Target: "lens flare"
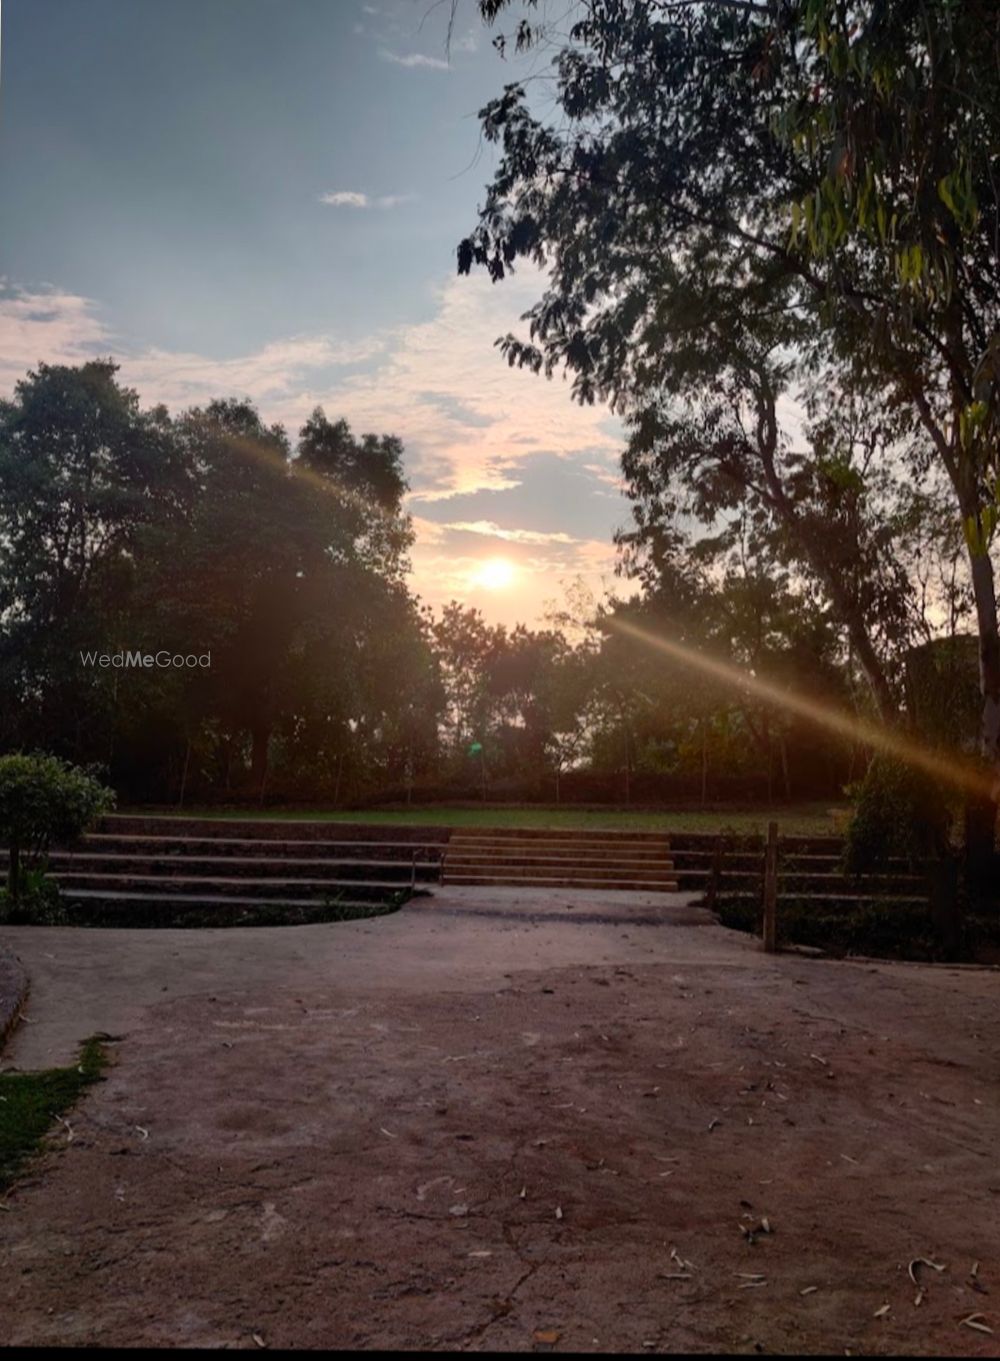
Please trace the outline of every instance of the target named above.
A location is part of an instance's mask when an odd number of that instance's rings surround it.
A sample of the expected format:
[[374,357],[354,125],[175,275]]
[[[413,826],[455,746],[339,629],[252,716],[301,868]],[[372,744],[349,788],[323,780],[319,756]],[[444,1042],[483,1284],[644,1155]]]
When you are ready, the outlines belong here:
[[839,735],[871,746],[895,757],[966,793],[992,798],[996,794],[994,781],[983,768],[961,753],[946,753],[923,744],[901,730],[862,719],[847,711],[788,690],[751,672],[678,643],[624,620],[608,618],[608,624],[620,632],[726,684],[738,688],[823,726]]

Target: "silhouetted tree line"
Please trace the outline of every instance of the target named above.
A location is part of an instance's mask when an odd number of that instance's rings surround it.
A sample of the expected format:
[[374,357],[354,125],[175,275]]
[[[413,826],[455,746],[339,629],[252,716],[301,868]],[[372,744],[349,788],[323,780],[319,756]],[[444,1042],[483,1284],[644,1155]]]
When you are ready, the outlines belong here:
[[[454,602],[435,616],[405,585],[412,528],[401,504],[406,490],[401,442],[393,436],[360,436],[316,409],[292,445],[281,426],[267,426],[250,403],[225,399],[172,417],[162,406],[144,410],[108,360],[74,367],[39,365],[0,407],[0,736],[3,751],[43,749],[100,770],[126,799],[157,802],[314,800],[334,803],[457,797],[633,802],[837,794],[858,755],[782,709],[780,686],[849,704],[852,682],[840,628],[760,545],[722,574],[679,545],[657,549],[655,575],[633,601],[577,599],[548,629],[505,628]],[[778,690],[767,705],[658,654],[617,627],[626,619],[685,645],[768,675]],[[211,659],[211,665],[100,665],[96,658],[129,656]]]

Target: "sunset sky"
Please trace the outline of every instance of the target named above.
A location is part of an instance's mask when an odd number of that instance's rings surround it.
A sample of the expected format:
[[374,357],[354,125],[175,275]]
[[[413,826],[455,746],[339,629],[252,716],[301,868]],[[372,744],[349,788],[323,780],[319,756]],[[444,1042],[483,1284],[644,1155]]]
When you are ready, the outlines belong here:
[[219,396],[247,395],[294,434],[316,403],[361,431],[393,432],[403,439],[417,541],[412,585],[432,605],[454,598],[479,606],[494,622],[536,622],[578,574],[597,591],[612,578],[614,528],[629,519],[618,485],[619,425],[605,409],[572,404],[568,384],[510,370],[492,344],[539,293],[539,279],[524,272],[500,285],[455,276],[455,245],[472,227],[495,157],[480,141],[476,111],[506,83],[538,69],[538,59],[498,58],[470,0],[460,0],[450,56],[446,50],[446,0],[4,0],[0,101],[0,394],[39,361],[71,363],[112,353],[126,383],[175,410]]

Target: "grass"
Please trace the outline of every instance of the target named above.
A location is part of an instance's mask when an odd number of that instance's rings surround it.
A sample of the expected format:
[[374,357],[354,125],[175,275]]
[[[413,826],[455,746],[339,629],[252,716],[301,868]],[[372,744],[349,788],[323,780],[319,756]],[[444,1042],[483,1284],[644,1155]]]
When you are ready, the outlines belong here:
[[656,830],[679,833],[728,831],[744,834],[763,834],[770,820],[777,821],[782,834],[799,835],[833,834],[839,832],[846,807],[834,808],[826,804],[804,803],[769,808],[751,807],[738,808],[638,810],[524,806],[463,806],[397,807],[373,810],[335,811],[316,806],[290,809],[265,809],[198,807],[181,810],[160,808],[124,809],[126,813],[221,819],[257,819],[271,821],[315,820],[377,826],[454,827]]
[[35,1073],[0,1073],[0,1193],[8,1188],[30,1158],[42,1149],[46,1137],[56,1120],[72,1107],[86,1087],[100,1079],[106,1060],[102,1047],[95,1037],[83,1043],[78,1064]]

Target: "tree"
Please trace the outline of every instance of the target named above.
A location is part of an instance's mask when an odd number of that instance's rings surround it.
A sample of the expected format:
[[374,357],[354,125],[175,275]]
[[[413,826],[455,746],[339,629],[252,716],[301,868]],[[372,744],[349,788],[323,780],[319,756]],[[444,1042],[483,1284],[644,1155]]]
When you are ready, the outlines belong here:
[[35,860],[44,855],[52,842],[68,841],[78,836],[98,817],[114,806],[114,792],[102,785],[89,773],[51,756],[12,754],[0,758],[0,836],[8,847],[8,894],[11,905],[17,907],[22,889],[22,856]]
[[164,407],[141,411],[136,393],[117,384],[117,366],[109,361],[92,361],[75,368],[42,364],[16,385],[13,401],[0,402],[0,680],[5,696],[3,736],[8,745],[43,743],[64,753],[82,755],[98,734],[105,742],[115,709],[111,677],[82,667],[80,651],[126,643],[128,598],[148,530],[156,522],[168,536],[182,520],[192,492],[190,471]]
[[[819,0],[804,4],[649,4],[642,0],[588,0],[555,59],[557,119],[546,125],[534,114],[524,88],[513,84],[480,112],[484,135],[503,149],[475,231],[458,246],[460,272],[481,264],[498,280],[524,256],[548,270],[549,287],[528,313],[529,338],[502,341],[509,362],[547,372],[568,368],[579,400],[605,397],[626,409],[668,389],[679,371],[711,357],[698,339],[702,329],[728,338],[723,360],[740,378],[739,397],[769,444],[775,358],[788,343],[816,369],[831,368],[845,385],[895,408],[903,438],[922,441],[924,462],[940,470],[966,534],[981,651],[983,756],[1000,774],[1000,640],[989,541],[995,525],[996,415],[1000,377],[998,202],[992,171],[1000,95],[995,70],[1000,14],[992,4],[933,0],[859,7]],[[545,41],[544,23],[519,30],[520,44]],[[509,7],[505,0],[482,0],[487,21]]]

